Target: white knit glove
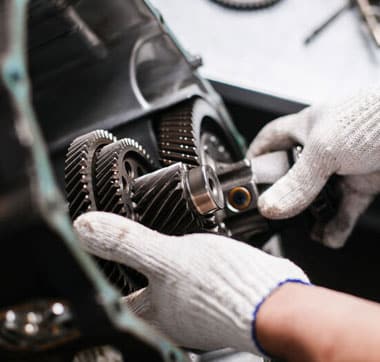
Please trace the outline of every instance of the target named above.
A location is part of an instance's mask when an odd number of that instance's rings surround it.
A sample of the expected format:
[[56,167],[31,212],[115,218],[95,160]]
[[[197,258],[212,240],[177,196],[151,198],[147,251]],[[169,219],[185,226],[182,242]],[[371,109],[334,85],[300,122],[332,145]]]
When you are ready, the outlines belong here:
[[149,286],[125,298],[128,305],[139,315],[159,328],[181,346],[202,350],[213,350],[226,347],[259,354],[263,352],[257,341],[255,326],[255,318],[261,304],[274,289],[287,282],[296,282],[308,284],[308,279],[302,270],[288,260],[274,257],[243,243],[224,237],[211,234],[194,234],[181,237],[167,236],[151,230],[126,218],[103,212],[90,212],[79,217],[74,224],[85,249],[89,252],[105,259],[125,264],[143,273],[149,279]]
[[316,197],[332,174],[345,175],[340,185],[342,190],[343,198],[336,217],[325,226],[319,234],[320,241],[331,247],[337,248],[343,246],[361,213],[366,209],[380,189],[380,119],[380,89],[374,89],[368,92],[358,95],[336,106],[324,107],[310,107],[297,114],[282,117],[270,123],[261,130],[251,145],[246,156],[250,158],[271,151],[289,148],[297,144],[305,145],[302,154],[292,169],[269,189],[260,196],[258,206],[262,214],[268,218],[277,219],[292,217],[304,210]]

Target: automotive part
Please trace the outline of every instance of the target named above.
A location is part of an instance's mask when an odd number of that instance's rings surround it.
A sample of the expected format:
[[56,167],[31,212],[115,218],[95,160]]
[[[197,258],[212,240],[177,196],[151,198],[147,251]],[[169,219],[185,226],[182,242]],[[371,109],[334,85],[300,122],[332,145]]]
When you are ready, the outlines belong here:
[[[289,221],[270,221],[261,216],[257,208],[257,200],[262,192],[286,173],[301,155],[302,147],[298,146],[288,152],[283,151],[266,154],[250,160],[246,159],[236,162],[220,162],[219,159],[226,161],[224,144],[219,141],[218,148],[223,147],[223,152],[213,151],[213,136],[208,129],[203,133],[200,126],[203,113],[198,111],[198,117],[192,118],[193,112],[186,106],[181,113],[178,109],[159,123],[159,134],[162,158],[162,163],[171,165],[136,178],[129,177],[131,166],[125,162],[125,151],[129,149],[126,145],[120,147],[122,140],[106,145],[100,152],[97,168],[93,177],[97,180],[98,192],[95,196],[99,210],[117,213],[128,208],[130,212],[121,214],[132,218],[151,228],[170,235],[182,235],[194,232],[211,232],[224,234],[248,242],[255,242],[254,237],[259,234],[266,235],[288,225]],[[333,178],[307,210],[317,223],[325,223],[335,215],[339,193],[328,191],[335,186]],[[113,199],[104,195],[116,195]],[[127,205],[120,200],[129,200]],[[201,102],[190,102],[191,106]],[[114,208],[119,201],[120,208]],[[207,141],[197,143],[197,139]],[[185,142],[192,147],[186,148]],[[166,142],[162,142],[164,133]],[[101,157],[102,152],[108,157]],[[182,162],[174,162],[175,158]],[[125,175],[123,180],[120,175]]]
[[[99,351],[106,345],[118,351],[124,360],[169,361],[187,361],[187,356],[167,339],[120,305],[119,300],[125,287],[118,277],[122,274],[129,279],[131,272],[113,264],[107,274],[116,288],[107,282],[97,264],[79,248],[61,191],[65,188],[64,161],[67,150],[66,175],[70,213],[73,219],[86,210],[104,209],[149,223],[143,212],[160,208],[150,198],[144,207],[142,190],[146,187],[158,191],[158,176],[175,183],[168,189],[178,191],[173,202],[186,208],[184,215],[195,219],[191,224],[209,232],[224,232],[225,204],[219,205],[218,168],[221,163],[234,165],[243,159],[245,152],[243,141],[233,124],[219,96],[197,71],[200,59],[186,52],[178,43],[161,16],[146,0],[84,0],[80,1],[30,0],[0,0],[0,112],[3,128],[0,138],[3,151],[0,155],[0,234],[4,257],[1,264],[0,283],[5,292],[0,301],[0,360],[71,361],[83,351]],[[202,111],[197,128],[191,123],[191,134],[184,137],[167,133],[164,137],[164,122],[172,123],[166,114],[185,106],[190,107],[193,122],[197,109]],[[158,215],[158,229],[170,225],[173,220],[164,208]],[[65,320],[55,318],[46,325],[44,316],[63,307]],[[189,231],[175,226],[166,232],[182,233]],[[173,146],[177,159],[170,159],[164,151],[172,151]],[[60,331],[53,339],[50,333],[52,329]],[[157,192],[158,197],[165,202],[163,192]],[[165,160],[183,163],[167,165]],[[189,124],[187,120],[182,128],[187,131]],[[105,128],[110,131],[92,131]]]
[[280,0],[212,0],[225,6],[226,6],[239,9],[258,9],[267,7],[272,5],[279,1]]
[[98,154],[102,147],[113,142],[115,139],[111,133],[102,130],[98,130],[77,138],[71,144],[68,150],[65,161],[65,181],[67,198],[69,203],[69,209],[71,217],[73,220],[83,212],[89,211],[97,209],[97,201],[94,194],[95,187],[94,168]]

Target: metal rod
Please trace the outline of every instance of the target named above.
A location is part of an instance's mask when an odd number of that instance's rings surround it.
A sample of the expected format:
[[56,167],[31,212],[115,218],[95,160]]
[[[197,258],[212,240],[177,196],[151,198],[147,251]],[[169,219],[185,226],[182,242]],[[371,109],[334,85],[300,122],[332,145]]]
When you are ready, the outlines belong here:
[[324,30],[332,23],[346,10],[352,7],[353,3],[354,2],[350,0],[338,9],[332,14],[320,25],[314,30],[313,30],[311,34],[306,37],[304,41],[304,45],[308,45]]

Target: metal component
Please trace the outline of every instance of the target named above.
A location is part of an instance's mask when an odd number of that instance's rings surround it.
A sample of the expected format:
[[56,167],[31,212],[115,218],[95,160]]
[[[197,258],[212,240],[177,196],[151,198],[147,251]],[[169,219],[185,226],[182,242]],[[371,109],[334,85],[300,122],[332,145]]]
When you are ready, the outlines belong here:
[[[0,301],[0,310],[7,311],[7,323],[17,319],[16,310],[37,295],[50,300],[65,300],[70,307],[82,340],[65,340],[62,346],[50,345],[45,349],[34,343],[20,354],[0,343],[0,360],[58,360],[76,352],[84,346],[113,344],[127,360],[162,361],[186,361],[186,356],[166,338],[119,303],[121,295],[109,284],[90,257],[81,248],[67,211],[67,205],[56,183],[50,163],[53,159],[58,178],[62,169],[62,156],[73,137],[85,133],[96,124],[109,128],[127,125],[128,121],[140,119],[195,96],[203,97],[222,115],[225,110],[218,96],[190,65],[176,46],[170,33],[155,16],[146,2],[137,0],[123,1],[112,0],[94,3],[86,1],[0,0],[0,111],[2,122],[0,163],[1,197],[0,224],[4,258],[0,264],[0,275],[2,290],[6,290]],[[148,46],[148,56],[138,69],[137,86],[148,101],[148,109],[142,108],[130,83],[134,75],[132,47],[143,43],[144,39],[152,39]],[[41,330],[38,313],[31,307],[22,334],[35,337]],[[225,116],[220,123],[232,133],[231,137],[239,149],[238,135]],[[68,24],[65,9],[73,3],[78,17]],[[65,314],[59,305],[55,305],[53,313],[58,319]],[[85,27],[101,40],[101,45],[82,31]],[[108,57],[100,58],[98,50],[104,46]],[[136,131],[142,135],[140,121]],[[152,64],[146,72],[146,60]],[[49,149],[44,142],[43,133]],[[32,75],[32,84],[28,72]]]
[[[212,213],[218,205],[221,205],[221,194],[211,190],[210,184],[210,180],[216,180],[211,169],[206,167],[198,171],[192,172],[191,179],[196,181],[197,185],[190,186],[189,167],[181,163],[177,163],[136,179],[133,186],[133,194],[132,199],[135,204],[135,210],[139,217],[139,221],[143,224],[151,228],[170,235],[180,235],[193,232],[199,232],[203,230],[208,230],[216,226],[212,221],[204,218],[199,213],[191,195],[192,190],[196,192],[195,202],[202,211],[203,214]],[[201,189],[201,185],[205,185],[205,189]],[[203,176],[204,180],[200,181]]]
[[67,152],[65,162],[65,180],[67,199],[69,203],[69,209],[70,215],[73,220],[81,214],[88,211],[97,210],[97,202],[95,194],[95,189],[93,172],[98,154],[102,147],[115,141],[115,137],[107,131],[103,130],[96,130],[79,137],[74,140],[70,145]]
[[305,38],[304,43],[306,45],[310,44],[316,37],[339,17],[343,13],[348,9],[353,7],[355,5],[357,6],[366,24],[370,34],[374,41],[377,46],[380,47],[380,5],[378,1],[362,0],[348,0],[332,14],[319,26],[308,36]]
[[[130,186],[134,179],[154,169],[151,159],[143,147],[133,139],[125,138],[106,146],[100,151],[96,164],[95,170],[95,174],[97,193],[97,201],[99,206],[99,210],[111,212],[133,219],[136,219],[130,194],[131,193]],[[99,264],[110,282],[126,295],[147,284],[145,277],[133,270],[123,265],[113,262],[97,258]]]
[[17,306],[13,309],[6,310],[0,313],[0,344],[10,349],[22,350],[29,349],[45,348],[60,344],[69,340],[73,340],[79,337],[79,330],[74,327],[71,314],[70,308],[66,302],[60,301],[49,301],[44,300]]
[[214,1],[225,6],[233,8],[242,9],[255,9],[264,8],[272,5],[278,2],[280,0],[212,0]]
[[[49,335],[53,342],[45,344],[45,339],[40,332],[45,330],[41,324],[33,325],[39,318],[40,310],[46,310],[44,305],[40,308],[27,303],[37,295],[46,298],[40,303],[50,303],[48,298],[53,298],[55,303],[63,297],[75,317],[75,326],[73,330],[78,330],[86,345],[96,344],[113,339],[113,345],[130,359],[172,361],[171,355],[182,361],[187,359],[170,341],[119,304],[120,294],[108,284],[96,266],[80,247],[67,212],[66,204],[55,182],[47,149],[31,102],[32,90],[27,70],[26,51],[27,0],[0,0],[0,76],[2,129],[0,144],[8,151],[0,154],[2,167],[0,171],[1,197],[0,237],[5,257],[0,264],[0,284],[7,293],[3,293],[0,302],[0,308],[8,322],[17,321],[19,311],[27,320],[23,328],[16,327],[15,339],[8,346],[0,342],[0,361],[58,359],[58,354],[74,353],[83,343],[72,338],[54,339],[54,328]],[[53,326],[62,327],[59,323],[61,316],[54,317]],[[37,1],[43,9],[46,1]],[[35,343],[40,336],[43,344]],[[17,164],[16,172],[9,171]],[[94,334],[91,330],[94,326],[98,331]],[[10,345],[23,347],[15,350]],[[8,333],[13,328],[8,324]],[[17,269],[14,264],[17,258]],[[64,333],[63,329],[56,331]]]
[[210,160],[221,162],[234,162],[234,154],[230,146],[225,140],[223,136],[224,132],[217,121],[219,117],[213,108],[205,101],[199,98],[195,98],[185,103],[180,104],[163,114],[159,122],[159,140],[160,154],[162,162],[166,166],[176,162],[182,162],[186,164],[194,166],[202,164],[210,164]]
[[304,41],[304,45],[308,45],[323,31],[330,25],[342,14],[348,9],[352,7],[354,1],[350,0],[348,1],[347,1],[335,11],[321,24],[315,29],[306,37]]
[[[273,231],[278,231],[290,225],[291,221],[281,221],[271,222],[262,216],[257,209],[257,202],[259,195],[268,187],[282,177],[298,159],[302,152],[302,147],[298,146],[287,152],[275,152],[260,156],[251,160],[245,160],[231,164],[218,164],[217,167],[218,178],[222,186],[226,201],[226,205],[223,211],[218,213],[217,218],[219,225],[223,223],[227,234],[235,238],[248,241],[255,236]],[[333,176],[327,183],[325,187],[307,209],[306,214],[311,215],[314,223],[319,226],[324,225],[336,214],[337,209],[340,199],[340,193],[336,186],[337,179]]]
[[125,138],[103,148],[100,153],[96,165],[96,182],[99,207],[102,211],[106,211],[111,212],[134,219],[135,218],[132,203],[130,197],[130,186],[133,179],[153,170],[153,166],[150,157],[142,146],[135,140],[129,138]]
[[[226,214],[228,215],[232,213],[238,213],[252,209],[257,208],[258,191],[256,183],[255,175],[253,171],[251,163],[248,159],[245,159],[236,163],[228,164],[218,164],[217,171],[218,177],[221,184],[226,202]],[[236,201],[232,199],[232,196],[239,196],[236,192],[246,194],[246,202],[239,206]]]
[[199,55],[193,55],[189,57],[189,62],[191,66],[193,69],[197,69],[203,65],[203,60],[201,56]]
[[234,162],[234,158],[233,158],[231,153],[226,146],[226,142],[220,137],[215,133],[205,130],[204,129],[201,135],[200,146],[200,159],[202,160],[202,164],[207,164],[216,169],[217,162],[232,163]]
[[226,214],[222,215],[221,218],[225,226],[226,234],[231,237],[238,240],[247,241],[252,241],[252,238],[260,235],[268,233],[270,230],[270,226],[267,219],[262,216],[257,209],[253,209],[237,214],[229,214],[227,217]]
[[[88,211],[95,210],[107,211],[100,202],[99,194],[95,179],[95,168],[98,157],[102,148],[107,145],[112,145],[117,140],[112,134],[104,130],[96,130],[77,138],[71,143],[66,156],[65,176],[67,197],[69,202],[69,211],[73,220],[81,214]],[[109,281],[119,289],[125,295],[137,289],[136,278],[130,278],[137,273],[132,272],[123,265],[98,258],[95,259]],[[135,141],[129,140],[122,140],[115,145],[123,144],[123,150],[127,152],[129,158],[124,154],[124,165],[129,167],[129,172],[128,177],[132,177],[138,172],[143,172],[143,166],[135,164],[136,159],[130,160],[130,151],[133,150],[142,154],[148,162],[149,158]],[[133,217],[132,207],[128,192],[124,194],[120,194],[120,203],[125,202],[128,207],[128,216]],[[117,168],[118,173],[113,173],[114,178],[124,173]],[[119,180],[113,180],[111,177],[108,181],[115,184]],[[125,181],[125,185],[131,182]],[[140,276],[137,280],[143,280]],[[125,174],[120,177],[126,177]]]
[[378,1],[360,0],[355,0],[356,3],[366,23],[370,33],[376,45],[380,48],[380,5]]
[[210,166],[204,165],[188,171],[187,185],[188,187],[192,202],[198,212],[202,215],[209,214],[224,207],[224,202],[223,193],[217,177],[213,170]]
[[217,218],[219,225],[223,225],[226,234],[234,238],[241,240],[250,240],[252,236],[267,231],[268,227],[266,220],[259,213],[257,209],[257,201],[259,194],[256,182],[255,174],[250,161],[246,159],[230,164],[221,163],[217,165],[217,175],[223,190],[225,202],[225,206],[223,210],[217,214]]
[[244,187],[238,186],[229,191],[228,196],[228,202],[231,207],[240,211],[245,210],[248,208],[251,203],[252,199],[252,196],[248,189]]

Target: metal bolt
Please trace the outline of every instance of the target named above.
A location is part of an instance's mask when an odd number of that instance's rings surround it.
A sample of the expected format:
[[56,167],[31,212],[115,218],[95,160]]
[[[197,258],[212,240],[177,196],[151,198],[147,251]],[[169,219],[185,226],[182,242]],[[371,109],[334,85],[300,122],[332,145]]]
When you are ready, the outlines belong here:
[[240,186],[236,187],[235,187],[229,191],[228,196],[228,201],[231,206],[235,209],[240,210],[244,210],[248,208],[252,200],[252,196],[250,192],[247,188]]

